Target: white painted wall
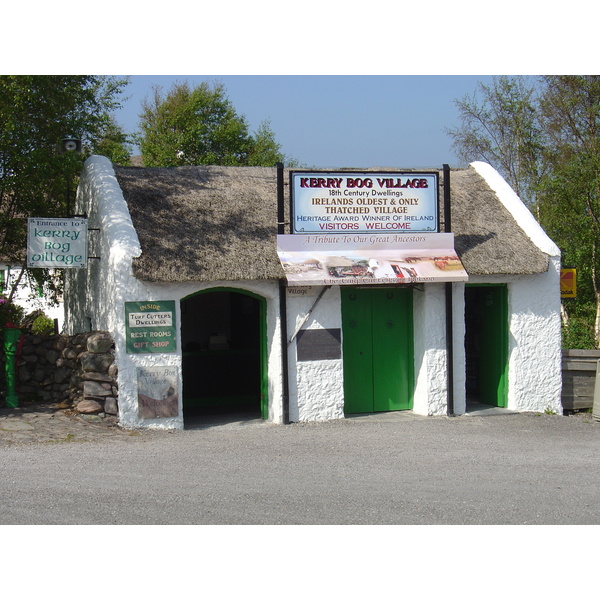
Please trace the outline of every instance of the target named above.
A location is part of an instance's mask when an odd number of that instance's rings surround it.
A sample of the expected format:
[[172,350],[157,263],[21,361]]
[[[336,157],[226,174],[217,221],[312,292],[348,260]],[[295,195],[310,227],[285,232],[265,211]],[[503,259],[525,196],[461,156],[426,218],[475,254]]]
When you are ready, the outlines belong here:
[[[294,339],[288,347],[289,380],[290,394],[290,421],[294,422],[330,420],[344,418],[343,368],[342,360],[297,361],[296,340]],[[323,296],[315,306],[307,321],[303,325],[302,322],[313,306],[323,288],[314,286],[306,296],[287,296],[288,334],[288,341],[300,326],[304,329],[341,329],[341,305],[339,288],[333,285]]]
[[[95,329],[111,331],[115,339],[119,382],[120,422],[127,427],[183,428],[183,415],[170,419],[140,420],[137,415],[137,367],[165,365],[178,368],[181,386],[181,335],[178,340],[177,353],[127,355],[125,348],[124,301],[175,300],[177,323],[181,325],[180,300],[199,291],[221,286],[247,290],[266,298],[267,312],[269,421],[283,422],[283,397],[279,291],[278,282],[227,282],[164,284],[141,282],[132,276],[132,260],[142,251],[110,162],[102,157],[92,157],[86,162],[78,193],[78,212],[88,213],[90,227],[101,228],[90,241],[91,253],[102,258],[91,262],[87,271],[68,270],[66,293],[67,304],[66,329],[68,333]],[[508,408],[521,411],[560,410],[561,375],[560,324],[560,253],[511,190],[485,165],[473,164],[487,178],[506,206],[541,250],[552,255],[548,273],[532,276],[471,277],[472,283],[508,283],[510,324]],[[444,415],[447,411],[445,284],[426,284],[413,292],[415,376],[414,412],[423,415]],[[288,345],[290,421],[318,421],[343,418],[343,360],[297,361],[295,341]],[[339,289],[334,285],[323,296],[306,322],[301,323],[313,306],[320,288],[305,295],[286,296],[288,341],[300,325],[305,329],[341,328],[341,305]],[[453,284],[454,414],[465,413],[464,283]]]
[[562,387],[560,301],[559,281],[560,275],[560,257],[551,257],[549,272],[531,276],[503,276],[471,277],[470,283],[502,284],[506,283],[508,288],[509,339],[508,395],[507,408],[519,412],[542,412],[549,410],[562,414],[561,393]]
[[510,317],[508,407],[518,411],[542,411],[549,410],[562,414],[561,394],[562,388],[562,362],[561,339],[560,303],[560,257],[554,256],[551,260],[548,273],[520,279],[509,283],[509,311]]
[[[446,387],[445,298],[444,284],[428,284],[413,291],[413,302],[415,377],[414,412],[423,415],[446,415]],[[343,373],[343,357],[339,360],[297,361],[295,341],[289,347],[290,421],[320,421],[344,417]],[[302,329],[341,328],[341,304],[339,287],[332,286],[315,307]],[[309,295],[302,297],[288,297],[288,330],[290,339],[311,308],[321,289],[317,287],[312,289]],[[464,336],[464,321],[460,312],[463,286],[459,285],[455,294],[459,301],[459,312],[455,314],[455,335]],[[463,343],[462,372],[455,380],[459,398],[464,398],[464,347]],[[459,369],[461,357],[459,351],[458,360]]]
[[182,385],[182,368],[181,336],[179,332],[176,353],[126,354],[124,302],[146,300],[175,301],[177,324],[181,327],[180,300],[197,292],[215,287],[228,287],[246,290],[266,298],[267,312],[269,421],[283,422],[282,389],[282,370],[279,319],[279,291],[277,282],[244,282],[218,281],[209,283],[192,282],[173,284],[144,282],[133,277],[132,260],[142,252],[127,207],[110,162],[104,157],[94,156],[86,161],[77,196],[77,211],[88,214],[90,227],[100,227],[91,249],[100,260],[92,262],[86,272],[70,272],[66,285],[67,310],[66,325],[68,333],[93,330],[105,330],[111,332],[115,341],[115,358],[119,373],[119,420],[124,427],[183,428],[183,417],[180,392],[179,416],[165,419],[139,419],[137,412],[137,367],[172,366],[178,370],[180,389]]
[[471,165],[483,177],[534,244],[551,258],[548,271],[542,274],[526,276],[471,278],[473,283],[508,283],[509,297],[509,353],[508,408],[517,411],[543,411],[547,409],[562,413],[561,397],[562,381],[561,358],[560,289],[560,250],[547,235],[521,200],[496,170],[486,163],[475,162]]
[[465,283],[461,283],[452,284],[453,324],[452,323],[453,332],[453,353],[454,373],[453,382],[454,386],[453,411],[454,415],[460,415],[466,413],[466,363],[465,340],[466,327],[465,322]]
[[[448,411],[448,392],[446,326],[446,287],[444,283],[426,284],[413,292],[414,304],[415,368],[415,394],[413,411],[418,414],[430,416],[439,416],[446,415]],[[466,405],[466,367],[464,342],[465,332],[464,307],[464,283],[460,282],[451,285],[452,300],[453,370],[453,392],[454,414],[464,414]]]
[[[556,291],[560,266],[558,257],[553,257],[549,272],[533,276],[471,277],[470,283],[507,284],[509,295],[509,342],[508,409],[519,411],[561,411],[561,366],[559,296]],[[413,291],[414,319],[414,364],[415,384],[413,413],[429,416],[447,415],[447,359],[444,284],[427,284]],[[289,347],[290,421],[320,421],[344,417],[343,376],[343,360],[297,361],[295,341]],[[458,416],[466,412],[465,305],[465,283],[453,283],[452,288],[453,318],[453,413]],[[303,329],[341,328],[341,309],[339,288],[333,287],[321,298]],[[288,333],[290,338],[315,301],[320,288],[314,288],[309,296],[288,298]]]

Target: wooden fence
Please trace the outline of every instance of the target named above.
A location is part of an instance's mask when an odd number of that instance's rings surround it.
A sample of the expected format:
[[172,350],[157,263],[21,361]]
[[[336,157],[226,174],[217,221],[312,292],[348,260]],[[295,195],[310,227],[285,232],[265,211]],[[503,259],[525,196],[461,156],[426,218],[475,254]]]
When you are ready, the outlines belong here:
[[562,405],[564,411],[582,410],[594,408],[594,399],[597,369],[600,358],[600,350],[562,350]]

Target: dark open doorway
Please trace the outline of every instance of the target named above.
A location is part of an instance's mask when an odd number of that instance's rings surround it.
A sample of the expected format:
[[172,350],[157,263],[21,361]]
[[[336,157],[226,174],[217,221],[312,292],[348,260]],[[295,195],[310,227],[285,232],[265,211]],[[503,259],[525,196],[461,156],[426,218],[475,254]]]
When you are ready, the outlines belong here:
[[507,408],[508,336],[508,293],[506,285],[465,285],[465,341],[467,410],[474,404],[479,403],[491,406]]
[[247,292],[225,288],[216,288],[187,297],[181,301],[181,322],[183,356],[182,375],[184,427],[188,428],[217,416],[236,418],[267,418],[266,374],[265,303],[263,298]]

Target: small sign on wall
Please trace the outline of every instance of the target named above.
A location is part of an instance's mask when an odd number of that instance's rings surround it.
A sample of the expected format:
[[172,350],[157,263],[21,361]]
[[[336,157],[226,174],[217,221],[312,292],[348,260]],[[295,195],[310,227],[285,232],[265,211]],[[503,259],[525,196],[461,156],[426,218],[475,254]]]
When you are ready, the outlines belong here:
[[126,353],[171,353],[176,351],[176,318],[174,301],[144,301],[142,302],[125,302],[126,336]]
[[329,360],[341,358],[341,329],[306,329],[298,331],[297,338],[297,361]]
[[176,417],[179,413],[179,391],[177,368],[172,366],[160,366],[156,367],[145,367],[137,369],[138,405],[138,414],[141,419],[163,418]]
[[322,286],[297,286],[293,287],[287,287],[286,289],[288,297],[309,297],[316,296],[322,290]]
[[576,297],[576,269],[570,268],[562,268],[560,276],[560,284],[561,298],[572,298]]

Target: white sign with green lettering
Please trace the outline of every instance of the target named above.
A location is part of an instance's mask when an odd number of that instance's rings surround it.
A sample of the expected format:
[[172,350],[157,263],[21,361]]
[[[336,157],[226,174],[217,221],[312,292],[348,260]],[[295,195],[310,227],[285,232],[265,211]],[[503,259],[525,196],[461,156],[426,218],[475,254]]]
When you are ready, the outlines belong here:
[[62,219],[58,218],[28,218],[27,267],[32,268],[87,268],[88,253],[87,244],[87,219],[83,218]]

